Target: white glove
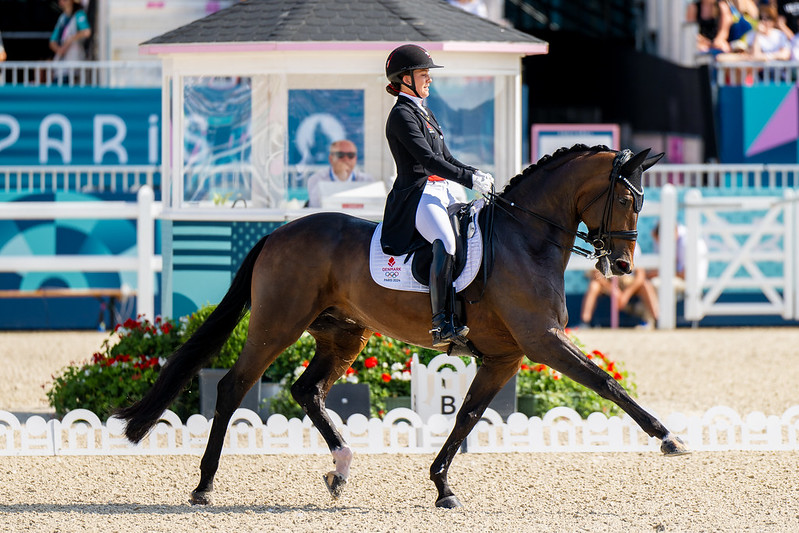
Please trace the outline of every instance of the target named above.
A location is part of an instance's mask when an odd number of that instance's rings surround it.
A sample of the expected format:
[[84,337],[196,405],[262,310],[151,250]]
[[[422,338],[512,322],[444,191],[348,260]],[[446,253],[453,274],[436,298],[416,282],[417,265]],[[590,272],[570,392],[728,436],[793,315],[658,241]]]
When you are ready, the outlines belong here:
[[494,179],[492,175],[478,170],[473,173],[473,182],[472,189],[478,193],[484,195],[491,192],[494,183]]

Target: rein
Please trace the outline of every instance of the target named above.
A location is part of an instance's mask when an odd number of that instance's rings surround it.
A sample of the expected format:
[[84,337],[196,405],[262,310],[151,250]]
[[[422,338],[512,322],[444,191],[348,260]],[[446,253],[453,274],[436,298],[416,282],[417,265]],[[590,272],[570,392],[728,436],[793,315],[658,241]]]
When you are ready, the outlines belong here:
[[[518,220],[513,213],[501,204],[519,210],[526,214],[534,217],[566,233],[579,238],[588,243],[594,248],[593,252],[579,246],[573,245],[568,249],[572,252],[592,260],[606,256],[610,254],[610,242],[613,238],[636,241],[638,234],[637,230],[609,231],[612,222],[613,200],[613,193],[616,183],[620,180],[634,194],[642,194],[642,192],[633,188],[628,179],[620,175],[622,166],[634,155],[630,150],[619,151],[614,159],[609,179],[609,186],[607,190],[601,192],[580,211],[580,216],[603,195],[607,194],[602,220],[598,229],[590,232],[574,231],[548,218],[504,198],[492,192],[488,194],[492,200],[491,204],[499,207],[514,219]],[[568,248],[547,237],[547,241],[563,249]]]

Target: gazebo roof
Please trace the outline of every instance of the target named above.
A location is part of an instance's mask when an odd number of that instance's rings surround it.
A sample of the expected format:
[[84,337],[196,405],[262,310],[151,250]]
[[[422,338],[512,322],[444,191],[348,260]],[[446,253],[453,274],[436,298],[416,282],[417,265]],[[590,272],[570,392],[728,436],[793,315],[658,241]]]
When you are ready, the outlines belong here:
[[391,48],[394,44],[407,42],[428,43],[428,49],[439,50],[539,54],[547,52],[547,43],[530,35],[468,13],[441,0],[244,0],[225,9],[149,40],[141,45],[141,52],[155,54],[168,52],[307,50],[373,50]]

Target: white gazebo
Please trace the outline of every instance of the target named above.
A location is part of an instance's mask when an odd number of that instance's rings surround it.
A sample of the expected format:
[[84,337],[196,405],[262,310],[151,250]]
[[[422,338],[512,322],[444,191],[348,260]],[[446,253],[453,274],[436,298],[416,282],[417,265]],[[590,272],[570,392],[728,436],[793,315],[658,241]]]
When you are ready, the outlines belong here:
[[[442,69],[434,71],[433,93],[428,102],[447,132],[449,149],[462,161],[493,173],[500,187],[522,167],[521,57],[547,53],[547,42],[465,12],[441,0],[246,0],[141,44],[140,53],[158,55],[163,61],[162,185],[164,208],[165,297],[172,288],[170,249],[171,224],[183,221],[272,221],[279,223],[310,212],[303,205],[304,176],[326,162],[328,142],[344,137],[354,140],[359,150],[359,167],[389,185],[396,170],[384,136],[385,119],[394,101],[385,91],[384,63],[389,52],[401,44],[414,43],[427,49]],[[373,219],[382,215],[377,211],[360,213]],[[165,300],[164,312],[172,312],[172,305]]]

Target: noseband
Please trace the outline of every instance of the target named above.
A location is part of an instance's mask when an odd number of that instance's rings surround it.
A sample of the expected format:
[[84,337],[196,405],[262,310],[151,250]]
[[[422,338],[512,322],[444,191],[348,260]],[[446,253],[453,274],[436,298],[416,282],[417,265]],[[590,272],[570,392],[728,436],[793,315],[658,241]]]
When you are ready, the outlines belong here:
[[[634,210],[639,213],[643,200],[643,190],[635,187],[627,177],[621,176],[621,168],[629,161],[633,154],[630,150],[625,149],[617,153],[614,159],[609,179],[609,186],[590,201],[579,213],[581,218],[584,212],[604,195],[606,195],[603,217],[598,228],[589,232],[573,231],[550,219],[492,193],[490,195],[497,205],[502,208],[502,204],[512,207],[547,223],[590,244],[594,248],[593,252],[575,245],[571,246],[570,251],[592,260],[606,256],[611,253],[611,239],[620,239],[632,241],[636,241],[638,234],[637,230],[611,231],[614,192],[616,184],[620,181],[634,195]],[[561,244],[551,239],[546,239],[552,244],[565,249]],[[509,214],[513,217],[511,212],[503,208]]]

